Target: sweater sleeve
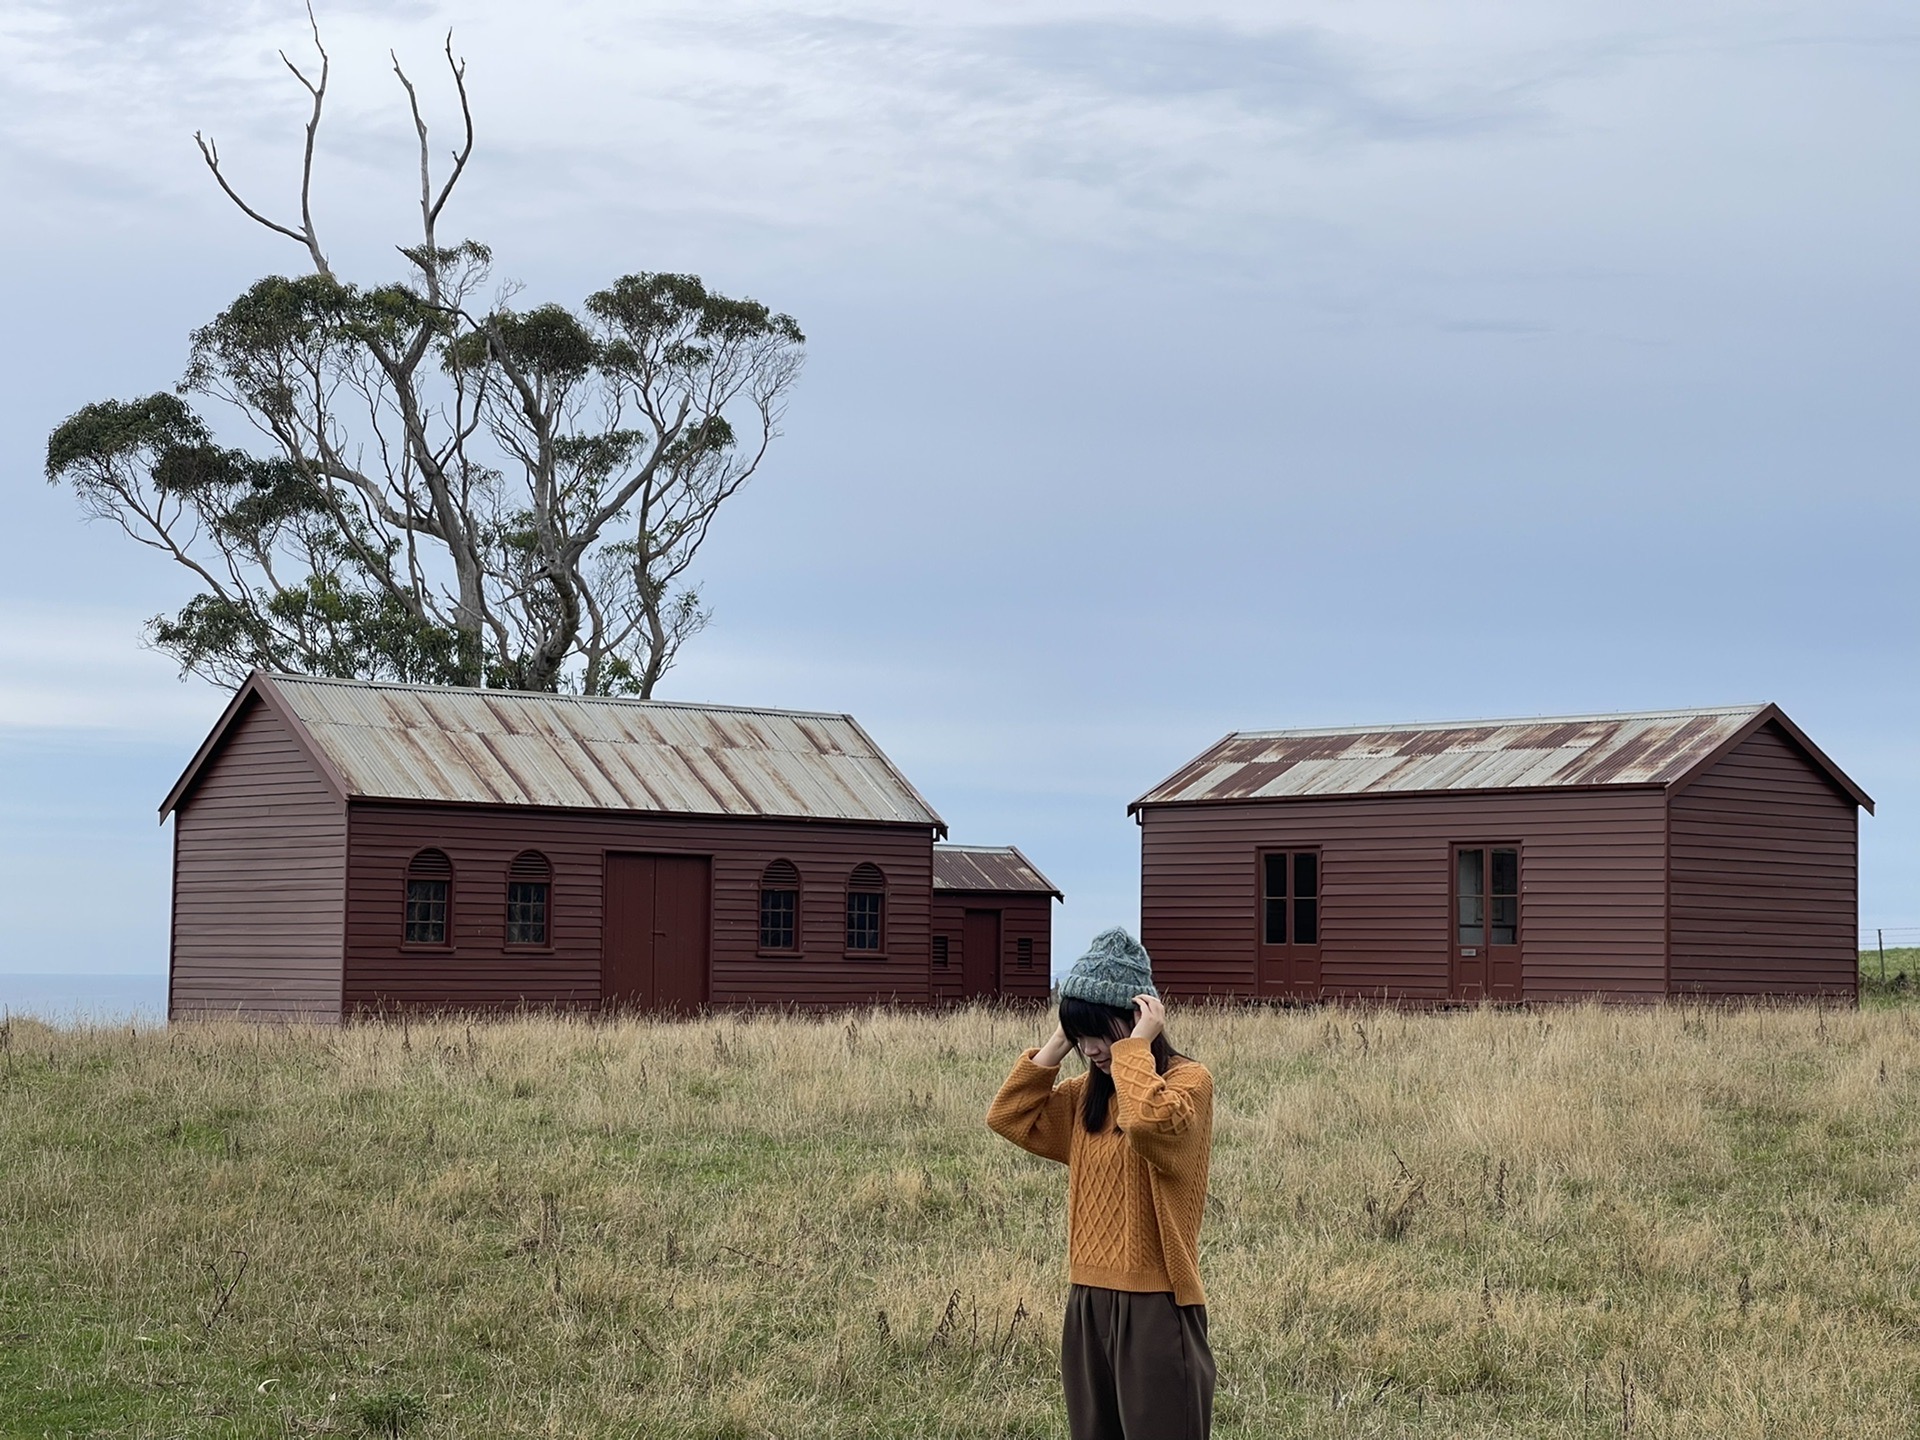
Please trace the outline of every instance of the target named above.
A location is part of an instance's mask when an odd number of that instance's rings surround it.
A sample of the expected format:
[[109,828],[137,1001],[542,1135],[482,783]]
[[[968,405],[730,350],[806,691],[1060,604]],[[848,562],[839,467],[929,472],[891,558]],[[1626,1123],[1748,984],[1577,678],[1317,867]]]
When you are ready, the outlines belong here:
[[1079,1085],[1077,1078],[1057,1086],[1058,1067],[1042,1067],[1033,1061],[1038,1049],[1030,1049],[1023,1054],[1000,1089],[987,1113],[987,1125],[996,1133],[1031,1153],[1065,1164],[1069,1160],[1073,1110]]
[[1193,1061],[1176,1065],[1164,1076],[1157,1073],[1149,1041],[1129,1038],[1114,1042],[1111,1051],[1111,1072],[1115,1087],[1119,1122],[1133,1148],[1156,1169],[1166,1171],[1185,1169],[1197,1153],[1204,1153],[1211,1141],[1212,1079],[1205,1067]]

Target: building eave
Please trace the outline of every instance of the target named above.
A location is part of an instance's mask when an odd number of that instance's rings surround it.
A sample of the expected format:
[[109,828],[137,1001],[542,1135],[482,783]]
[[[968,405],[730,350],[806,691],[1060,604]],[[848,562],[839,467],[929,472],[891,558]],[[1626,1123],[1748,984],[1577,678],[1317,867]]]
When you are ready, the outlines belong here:
[[203,773],[225,746],[232,733],[249,709],[249,702],[256,702],[272,712],[337,802],[344,806],[352,796],[342,776],[314,743],[301,722],[275,690],[270,676],[258,669],[248,676],[159,806],[158,819],[162,824],[188,800]]

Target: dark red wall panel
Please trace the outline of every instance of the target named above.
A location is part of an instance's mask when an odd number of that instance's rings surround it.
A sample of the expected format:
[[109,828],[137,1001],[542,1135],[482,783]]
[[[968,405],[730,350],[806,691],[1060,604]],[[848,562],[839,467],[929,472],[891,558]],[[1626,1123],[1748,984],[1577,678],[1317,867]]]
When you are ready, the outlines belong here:
[[1523,987],[1528,998],[1561,998],[1590,993],[1652,998],[1665,992],[1665,795],[1657,788],[1362,797],[1150,807],[1142,812],[1142,938],[1172,994],[1253,995],[1257,907],[1255,855],[1262,849],[1317,848],[1321,854],[1321,960],[1324,994],[1440,1002],[1449,996],[1450,846],[1456,842],[1519,843],[1522,853]]
[[[950,961],[946,968],[932,970],[935,997],[954,1001],[962,997],[962,944],[964,912],[969,909],[991,909],[1001,911],[1001,952],[998,970],[1000,996],[1044,1000],[1050,989],[1052,908],[1055,903],[1050,895],[1021,892],[971,892],[937,891],[932,900],[932,934],[947,936]],[[1023,970],[1017,965],[1018,941],[1024,938],[1032,943],[1032,966]]]
[[177,1018],[200,1014],[239,1014],[290,1019],[333,1019],[340,1014],[346,814],[274,713],[256,701],[239,717],[185,804],[175,812],[170,1013]]
[[[540,811],[355,802],[350,817],[346,997],[348,1008],[386,1005],[453,1006],[598,1003],[604,857],[609,852],[711,856],[713,898],[711,999],[716,1003],[838,1004],[928,1000],[932,830],[899,826]],[[426,846],[444,850],[454,862],[452,946],[444,951],[414,949],[401,944],[404,877],[409,857]],[[527,848],[542,851],[553,865],[551,948],[542,952],[509,949],[504,943],[506,870],[513,857]],[[801,872],[800,954],[767,957],[758,953],[758,886],[766,864],[781,857]],[[849,873],[862,862],[877,865],[887,877],[885,951],[881,958],[847,958],[844,947],[844,893]]]
[[1672,797],[1672,916],[1673,982],[1676,993],[1854,996],[1857,992],[1857,808],[1804,755],[1778,727],[1769,723]]

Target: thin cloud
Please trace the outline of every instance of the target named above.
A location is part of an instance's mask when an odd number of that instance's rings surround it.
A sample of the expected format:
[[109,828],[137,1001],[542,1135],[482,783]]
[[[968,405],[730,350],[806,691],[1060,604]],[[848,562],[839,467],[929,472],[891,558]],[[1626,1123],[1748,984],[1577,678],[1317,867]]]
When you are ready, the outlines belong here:
[[1121,100],[1226,100],[1250,116],[1267,116],[1309,123],[1327,138],[1373,141],[1404,141],[1466,135],[1531,123],[1539,114],[1537,102],[1504,88],[1478,94],[1395,97],[1387,93],[1379,67],[1315,27],[1251,31],[1215,24],[1106,22],[1040,24],[984,30],[976,34],[981,51],[994,58],[1013,60],[1037,78],[1073,80],[1087,91]]
[[1533,336],[1553,333],[1554,326],[1540,322],[1516,319],[1500,319],[1496,318],[1474,319],[1441,320],[1435,328],[1448,333]]
[[181,683],[172,661],[138,644],[144,617],[132,611],[110,611],[0,599],[0,733],[116,732],[148,742],[170,738],[184,740],[205,730],[226,702],[226,695],[200,682]]
[[[635,204],[651,216],[869,234],[899,228],[1054,237],[1076,234],[1105,249],[1204,238],[1218,247],[1288,220],[1288,164],[1347,145],[1428,144],[1539,124],[1545,105],[1535,90],[1408,64],[1379,45],[1307,25],[1261,27],[1179,18],[1074,18],[1037,8],[1022,24],[945,18],[934,23],[723,4],[695,9],[658,8],[639,25],[612,25],[604,6],[559,4],[550,24],[528,31],[523,17],[489,4],[457,17],[427,5],[323,4],[319,20],[336,65],[318,189],[330,216],[343,190],[362,205],[394,202],[410,136],[383,50],[393,44],[423,83],[432,119],[453,122],[435,55],[444,25],[456,22],[455,49],[471,56],[482,135],[480,173],[489,171],[506,207],[537,216],[558,204]],[[286,190],[306,101],[273,52],[311,63],[304,15],[293,5],[231,8],[200,0],[179,7],[130,0],[70,9],[36,2],[1,23],[0,174],[60,204],[99,213],[115,194],[204,206],[188,135],[200,128],[218,137],[238,185],[270,210]],[[566,74],[564,90],[539,82]]]

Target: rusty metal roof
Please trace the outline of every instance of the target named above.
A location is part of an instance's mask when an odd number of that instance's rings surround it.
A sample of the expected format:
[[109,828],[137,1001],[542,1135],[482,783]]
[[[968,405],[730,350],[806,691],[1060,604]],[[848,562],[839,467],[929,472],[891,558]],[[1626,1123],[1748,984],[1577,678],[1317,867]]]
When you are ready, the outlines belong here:
[[1182,803],[1465,790],[1674,784],[1763,720],[1776,719],[1851,793],[1872,804],[1770,704],[1638,713],[1231,733],[1129,807]]
[[1043,893],[1063,900],[1063,894],[1015,847],[997,847],[935,844],[933,855],[933,889],[940,891]]
[[[849,715],[255,674],[250,678],[220,728],[230,723],[248,692],[257,690],[290,720],[347,797],[751,817],[847,820],[946,827],[934,810]],[[162,812],[183,794],[209,751],[205,746]]]

